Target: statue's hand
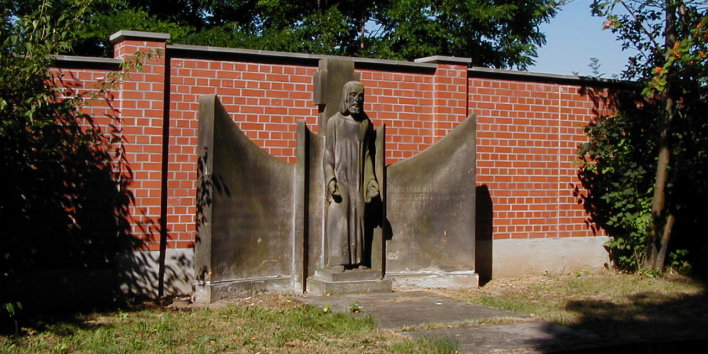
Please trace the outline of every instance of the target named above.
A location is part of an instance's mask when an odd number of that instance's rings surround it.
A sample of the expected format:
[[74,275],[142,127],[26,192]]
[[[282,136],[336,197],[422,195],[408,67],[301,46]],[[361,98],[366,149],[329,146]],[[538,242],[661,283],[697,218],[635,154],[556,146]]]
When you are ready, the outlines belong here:
[[378,183],[375,179],[371,179],[368,183],[366,191],[366,200],[368,203],[372,199],[379,195],[380,192]]

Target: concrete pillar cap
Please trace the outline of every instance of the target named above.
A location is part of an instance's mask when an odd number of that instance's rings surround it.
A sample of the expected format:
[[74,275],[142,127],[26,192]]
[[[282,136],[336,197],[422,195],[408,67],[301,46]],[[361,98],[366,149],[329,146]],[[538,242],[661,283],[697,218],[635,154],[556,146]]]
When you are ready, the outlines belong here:
[[121,30],[113,34],[108,38],[113,42],[119,42],[127,39],[142,40],[146,40],[164,42],[170,39],[170,34],[168,33],[147,32],[139,31]]
[[436,55],[422,58],[415,59],[414,62],[419,63],[429,63],[446,64],[470,65],[472,62],[471,58],[447,56]]

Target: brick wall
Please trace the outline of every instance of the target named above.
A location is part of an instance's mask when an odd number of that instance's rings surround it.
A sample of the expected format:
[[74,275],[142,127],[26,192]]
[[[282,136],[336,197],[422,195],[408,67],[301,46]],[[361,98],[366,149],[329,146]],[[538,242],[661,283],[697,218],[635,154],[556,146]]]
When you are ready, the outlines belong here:
[[580,87],[575,85],[484,78],[470,78],[470,108],[478,115],[477,148],[477,183],[487,186],[493,205],[492,220],[479,220],[491,224],[494,239],[588,236],[594,236],[592,229],[585,223],[586,213],[572,192],[578,183],[575,151],[578,145],[584,141],[583,128],[593,117],[591,101],[579,93]]
[[[353,58],[367,91],[366,110],[376,126],[387,125],[386,162],[390,164],[412,156],[444,137],[472,112],[477,113],[477,185],[487,187],[492,206],[489,216],[477,222],[491,227],[493,239],[526,238],[582,237],[595,235],[572,190],[578,183],[575,150],[584,140],[583,127],[594,118],[592,101],[581,93],[582,81],[574,77],[551,76],[476,68],[468,69],[468,60],[444,57],[429,57],[412,63]],[[166,44],[167,35],[122,30],[111,38],[115,41],[115,59],[95,59],[68,57],[58,61],[56,71],[70,78],[74,87],[86,89],[108,73],[108,68],[88,64],[101,60],[117,67],[116,61],[127,60],[136,51],[160,52],[160,56],[147,61],[141,70],[122,81],[115,95],[114,107],[96,105],[90,113],[100,117],[117,114],[120,118],[127,156],[134,178],[130,187],[136,199],[131,210],[133,233],[148,241],[148,249],[158,249],[161,235],[167,236],[167,248],[187,248],[193,245],[195,234],[196,163],[198,95],[217,94],[236,123],[257,145],[277,157],[290,162],[295,160],[295,122],[304,120],[310,130],[317,131],[317,107],[312,100],[312,79],[321,56]]]

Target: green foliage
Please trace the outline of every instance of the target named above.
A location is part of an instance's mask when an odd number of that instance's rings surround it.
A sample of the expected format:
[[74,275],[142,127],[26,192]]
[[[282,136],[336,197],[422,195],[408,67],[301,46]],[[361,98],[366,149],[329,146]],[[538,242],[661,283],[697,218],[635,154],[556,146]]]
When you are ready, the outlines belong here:
[[679,249],[672,252],[669,256],[669,267],[673,270],[681,274],[687,274],[691,272],[692,266],[689,260],[689,254],[688,250],[684,249]]
[[[202,0],[97,0],[72,29],[79,35],[71,49],[74,54],[111,56],[112,46],[107,37],[120,29],[166,32],[171,34],[171,41],[175,43],[246,48],[268,50],[409,60],[432,55],[445,55],[471,57],[474,65],[504,68],[517,67],[523,69],[532,64],[538,46],[545,44],[545,37],[539,30],[539,25],[553,17],[562,2],[553,0],[522,1],[518,0],[394,0],[323,1],[301,0],[238,0],[224,1]],[[24,5],[14,7],[12,13],[20,16],[30,11],[39,0],[26,0]],[[56,9],[61,9],[77,0],[53,0]],[[59,17],[62,11],[53,11],[52,17]]]
[[460,353],[460,343],[456,338],[448,337],[430,336],[432,337],[427,337],[419,338],[414,341],[409,341],[397,343],[392,346],[391,352],[410,353],[424,353],[447,354],[451,354]]
[[[708,122],[705,118],[706,100],[708,96],[708,29],[708,5],[690,1],[609,1],[595,0],[591,6],[594,15],[606,17],[605,28],[615,33],[625,48],[634,48],[637,54],[631,57],[623,76],[637,81],[637,86],[643,97],[619,98],[614,94],[596,102],[615,102],[616,116],[599,118],[585,129],[591,143],[580,146],[579,153],[582,162],[580,178],[588,193],[584,201],[592,219],[615,238],[607,244],[621,269],[635,270],[642,266],[663,267],[663,253],[674,251],[668,258],[705,262],[700,250],[707,243],[692,230],[699,228],[708,209],[701,201],[708,196],[705,180],[708,163]],[[676,221],[673,228],[664,229],[669,217]],[[675,266],[686,269],[678,260]]]
[[533,63],[537,46],[545,44],[545,36],[538,31],[538,26],[555,15],[558,2],[552,1],[481,1],[477,0],[457,1],[400,0],[391,2],[389,7],[375,19],[382,32],[377,50],[389,49],[391,58],[410,59],[438,54],[467,57],[471,57],[474,65],[502,68],[516,67],[522,69]]
[[[353,352],[376,353],[397,351],[401,348],[414,348],[414,352],[439,352],[435,348],[446,348],[443,343],[415,342],[378,329],[371,318],[358,318],[342,313],[324,313],[319,308],[297,304],[291,300],[270,298],[267,306],[243,303],[208,309],[186,308],[178,311],[160,308],[147,309],[139,311],[81,315],[59,321],[42,321],[32,322],[26,326],[25,332],[14,336],[0,336],[0,352],[42,352],[57,351],[62,348],[72,352],[114,352],[118,353],[169,352],[265,352],[269,353],[294,352]],[[260,302],[261,298],[252,300]]]
[[92,13],[86,16],[82,23],[73,30],[76,36],[71,52],[82,55],[97,56],[112,56],[113,50],[113,44],[109,39],[110,35],[122,29],[127,29],[139,31],[170,33],[173,38],[180,39],[185,37],[191,33],[191,28],[187,26],[181,26],[177,23],[160,20],[155,16],[150,14],[141,8],[130,8],[123,6],[114,6],[107,8],[97,5],[92,8]]
[[[578,154],[581,162],[578,176],[587,193],[583,198],[585,209],[589,212],[591,220],[608,232],[614,238],[605,245],[610,249],[614,263],[619,269],[631,271],[638,270],[645,255],[648,234],[652,221],[651,207],[655,178],[653,169],[656,165],[658,124],[660,111],[656,106],[636,95],[625,92],[617,92],[610,97],[599,97],[597,92],[588,89],[587,94],[598,100],[614,101],[617,114],[609,117],[601,116],[584,128],[590,142],[579,145]],[[708,121],[692,115],[677,121],[672,131],[674,141],[680,143],[673,153],[680,162],[673,166],[668,186],[669,194],[673,202],[671,209],[677,216],[674,244],[670,247],[669,259],[676,259],[668,265],[686,272],[689,263],[704,262],[699,250],[705,242],[695,231],[700,228],[708,209],[702,202],[708,193],[704,182],[708,176]],[[693,109],[708,109],[705,103],[695,103]]]
[[601,64],[599,59],[595,57],[591,57],[588,66],[591,70],[592,76],[597,78],[601,78],[606,74],[601,72]]
[[[90,1],[71,1],[56,18],[56,9],[51,1],[35,2],[36,8],[24,17],[14,17],[12,6],[4,8],[0,48],[0,153],[3,157],[0,167],[3,172],[0,182],[0,219],[4,226],[0,231],[0,298],[0,319],[18,316],[19,303],[25,302],[27,279],[34,272],[51,269],[92,269],[111,268],[118,250],[135,246],[138,241],[130,236],[127,215],[131,196],[126,187],[130,178],[117,125],[99,126],[81,108],[106,95],[112,86],[109,80],[93,94],[79,93],[65,85],[61,76],[49,71],[55,53],[67,50],[73,41],[70,26],[85,14],[90,5]],[[112,298],[112,294],[97,294],[96,299]],[[59,295],[61,289],[53,289],[52,297]],[[111,75],[109,79],[118,80],[119,76]]]
[[[614,238],[605,245],[610,249],[615,265],[624,270],[637,270],[644,255],[644,248],[651,221],[651,201],[653,189],[653,175],[650,166],[655,164],[656,146],[652,137],[655,133],[654,120],[645,118],[657,115],[652,106],[645,104],[637,97],[625,93],[616,95],[608,99],[618,102],[619,115],[608,117],[600,117],[584,129],[590,141],[579,146],[578,155],[581,161],[579,177],[587,192],[584,198],[584,205],[594,222],[607,231]],[[588,89],[587,94],[593,96],[599,95],[594,91]]]

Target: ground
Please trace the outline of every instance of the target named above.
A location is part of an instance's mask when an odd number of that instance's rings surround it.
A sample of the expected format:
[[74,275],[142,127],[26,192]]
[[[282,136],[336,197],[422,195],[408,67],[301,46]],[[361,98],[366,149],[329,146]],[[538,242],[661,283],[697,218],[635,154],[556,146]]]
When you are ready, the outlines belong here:
[[[176,351],[183,352],[436,352],[509,350],[514,343],[501,343],[511,334],[523,327],[529,334],[544,337],[539,340],[524,341],[522,350],[535,351],[542,350],[538,343],[546,345],[568,333],[581,334],[577,343],[565,341],[563,345],[588,345],[587,338],[593,339],[591,345],[643,345],[647,343],[668,343],[673,346],[692,341],[706,342],[708,335],[708,294],[705,282],[680,275],[652,277],[605,271],[546,275],[494,280],[477,290],[426,290],[418,297],[463,312],[481,305],[513,311],[518,315],[489,317],[483,319],[382,328],[370,303],[344,303],[339,310],[348,313],[336,313],[335,306],[306,306],[293,296],[272,295],[225,301],[201,309],[178,301],[168,307],[144,306],[83,314],[45,315],[22,319],[20,334],[0,335],[0,352],[68,352],[73,351],[132,352]],[[439,337],[422,335],[442,328],[450,335]],[[410,307],[411,312],[423,312],[425,302],[418,302]],[[400,293],[400,298],[415,295]],[[467,336],[474,331],[480,336]],[[484,347],[474,340],[483,340]]]

